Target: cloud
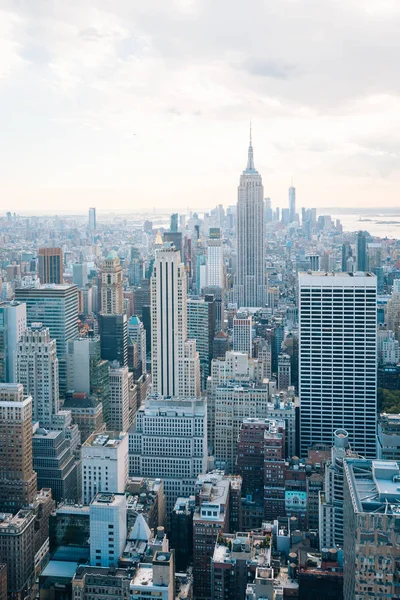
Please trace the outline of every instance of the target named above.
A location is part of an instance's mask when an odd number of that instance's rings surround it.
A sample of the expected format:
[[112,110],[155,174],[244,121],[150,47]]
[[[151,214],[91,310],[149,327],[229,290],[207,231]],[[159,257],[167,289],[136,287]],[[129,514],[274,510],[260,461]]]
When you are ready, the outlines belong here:
[[249,74],[254,75],[278,79],[287,79],[291,74],[295,72],[295,67],[292,65],[284,64],[277,61],[260,58],[249,57],[242,63],[241,68],[248,72]]
[[[335,0],[253,0],[244,6],[243,0],[148,0],[140,3],[129,0],[72,0],[68,3],[43,0],[21,3],[3,0],[0,16],[0,124],[4,146],[10,150],[0,156],[9,178],[15,172],[33,181],[47,180],[48,148],[53,148],[54,172],[50,179],[60,187],[73,176],[84,190],[94,186],[93,174],[108,187],[109,152],[113,155],[118,175],[116,186],[137,186],[137,193],[153,203],[152,195],[162,198],[167,188],[186,207],[188,189],[194,190],[193,201],[205,206],[202,189],[214,190],[223,203],[233,202],[237,175],[243,167],[249,117],[254,119],[254,140],[257,165],[268,174],[269,193],[278,195],[281,182],[299,173],[302,186],[308,187],[309,202],[324,202],[327,182],[350,176],[348,166],[359,177],[395,177],[400,136],[400,79],[398,75],[400,4],[394,0],[339,1]],[[164,173],[149,190],[147,168]],[[138,133],[134,147],[120,142],[131,138],[130,131]],[[27,159],[18,164],[20,139]],[[397,202],[399,188],[394,188],[392,202]],[[82,151],[81,164],[73,162]],[[66,158],[56,162],[57,152]],[[26,202],[32,191],[26,188]],[[175,167],[185,163],[185,171]],[[360,202],[367,201],[364,190]]]

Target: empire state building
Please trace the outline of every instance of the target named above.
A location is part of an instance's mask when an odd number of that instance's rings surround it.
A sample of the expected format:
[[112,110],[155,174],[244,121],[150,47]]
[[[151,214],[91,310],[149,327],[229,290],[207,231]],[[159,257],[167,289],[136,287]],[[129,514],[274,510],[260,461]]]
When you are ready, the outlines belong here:
[[250,142],[248,152],[247,168],[243,171],[238,188],[237,217],[237,272],[236,283],[234,287],[234,297],[239,307],[264,307],[267,302],[267,279],[265,269],[266,233],[264,194],[261,175],[255,170],[251,134],[250,129]]

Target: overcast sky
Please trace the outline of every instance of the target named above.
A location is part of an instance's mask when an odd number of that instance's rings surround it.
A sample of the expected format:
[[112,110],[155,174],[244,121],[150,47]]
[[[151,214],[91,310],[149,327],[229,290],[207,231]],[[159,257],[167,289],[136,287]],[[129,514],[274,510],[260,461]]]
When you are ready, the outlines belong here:
[[85,210],[90,206],[138,210],[191,208],[203,211],[219,203],[235,204],[239,177],[246,164],[249,122],[252,118],[255,163],[263,178],[265,196],[270,196],[274,205],[285,205],[292,176],[297,190],[298,206],[400,206],[400,0],[91,0],[0,0],[0,210]]

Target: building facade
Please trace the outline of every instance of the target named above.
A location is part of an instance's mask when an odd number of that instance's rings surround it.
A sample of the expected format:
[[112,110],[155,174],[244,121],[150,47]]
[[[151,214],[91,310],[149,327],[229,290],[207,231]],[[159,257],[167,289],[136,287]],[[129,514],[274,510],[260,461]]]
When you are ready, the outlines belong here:
[[163,479],[168,515],[170,514],[178,497],[187,497],[193,494],[195,481],[199,473],[205,472],[207,465],[207,412],[205,400],[196,398],[165,398],[157,396],[150,396],[138,410],[135,423],[129,431],[129,476],[138,476],[159,477]]
[[376,449],[376,364],[377,356],[376,333],[377,318],[376,313],[376,277],[369,273],[320,275],[321,273],[299,273],[299,312],[300,346],[299,371],[300,379],[300,450],[302,456],[306,456],[308,448],[315,443],[330,443],[334,429],[341,428],[347,430],[352,448],[363,456],[374,457]]
[[40,323],[32,323],[31,327],[27,328],[19,341],[15,355],[16,371],[16,378],[24,387],[25,393],[32,397],[33,420],[39,422],[41,427],[50,427],[53,422],[53,418],[58,412],[60,407],[59,396],[58,362],[56,346],[56,340],[50,338],[50,331]]
[[24,395],[24,390],[22,384],[4,384],[0,385],[0,510],[15,512],[21,508],[27,506],[33,502],[37,489],[37,476],[33,468],[32,445],[32,397]]
[[234,290],[236,303],[241,307],[264,307],[267,301],[267,283],[265,267],[266,229],[264,194],[261,176],[255,168],[254,163],[252,141],[250,136],[247,167],[242,173],[238,190],[237,215],[237,276]]

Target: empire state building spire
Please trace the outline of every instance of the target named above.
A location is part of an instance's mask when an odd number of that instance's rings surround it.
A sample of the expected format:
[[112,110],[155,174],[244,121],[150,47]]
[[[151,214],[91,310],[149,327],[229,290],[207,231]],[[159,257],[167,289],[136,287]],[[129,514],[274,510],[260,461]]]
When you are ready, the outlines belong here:
[[250,121],[250,138],[249,143],[248,154],[247,171],[255,171],[254,162],[253,150],[252,143],[252,126]]

